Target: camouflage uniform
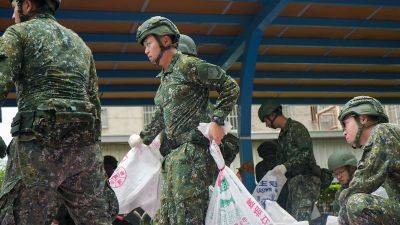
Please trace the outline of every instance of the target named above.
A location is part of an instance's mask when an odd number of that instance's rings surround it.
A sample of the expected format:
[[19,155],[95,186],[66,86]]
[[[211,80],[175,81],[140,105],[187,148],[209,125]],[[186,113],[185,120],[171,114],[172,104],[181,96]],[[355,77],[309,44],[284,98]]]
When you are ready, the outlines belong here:
[[195,57],[191,57],[177,52],[174,56],[167,70],[160,72],[161,82],[155,98],[156,112],[150,124],[146,126],[140,135],[144,143],[149,144],[163,130],[165,135],[163,143],[168,143],[168,147],[163,147],[163,153],[166,157],[163,163],[163,175],[164,179],[161,197],[161,208],[156,218],[156,224],[204,224],[209,199],[208,192],[208,186],[213,183],[212,174],[215,170],[215,165],[208,150],[208,141],[197,129],[199,122],[209,122],[210,118],[207,113],[210,90],[215,90],[219,92],[220,96],[213,114],[225,119],[236,102],[239,94],[239,87],[232,78],[226,75],[224,71],[218,67],[207,63]]
[[281,149],[278,153],[278,160],[286,167],[288,180],[283,190],[284,195],[287,190],[286,210],[295,218],[302,221],[311,219],[311,214],[314,204],[317,200],[320,192],[321,179],[313,174],[313,170],[317,168],[312,148],[312,142],[309,134],[306,128],[300,123],[289,118],[288,118],[285,126],[281,131],[278,138],[278,142]]
[[0,220],[1,225],[16,224],[45,224],[50,222],[55,204],[57,191],[60,194],[71,215],[77,224],[111,224],[112,220],[103,193],[105,182],[99,143],[100,129],[100,102],[98,96],[97,76],[91,51],[75,33],[59,24],[50,13],[40,13],[32,17],[27,21],[9,27],[0,39],[0,106],[9,92],[15,84],[17,94],[18,112],[12,124],[12,132],[14,139],[10,146],[9,157],[5,179],[0,194]]
[[[339,215],[339,220],[342,225],[348,225],[346,224],[357,225],[374,224],[391,225],[400,224],[400,130],[400,126],[386,123],[381,123],[374,127],[369,138],[363,148],[363,154],[353,178],[348,188],[342,191],[339,198],[341,209]],[[389,197],[388,199],[376,196],[370,194],[382,185],[385,188]]]

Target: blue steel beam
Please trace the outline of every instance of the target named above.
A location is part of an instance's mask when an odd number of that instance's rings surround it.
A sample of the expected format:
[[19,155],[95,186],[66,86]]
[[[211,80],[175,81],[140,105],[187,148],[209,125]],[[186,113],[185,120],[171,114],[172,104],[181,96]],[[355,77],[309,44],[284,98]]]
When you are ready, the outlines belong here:
[[[252,16],[246,15],[205,14],[174,13],[157,13],[135,12],[116,12],[106,11],[72,10],[60,10],[56,15],[57,20],[69,20],[92,21],[101,21],[124,22],[131,22],[140,23],[144,21],[153,16],[162,16],[166,17],[170,19],[176,23],[184,23],[207,24],[211,23],[214,24],[236,24],[244,26],[250,22]],[[8,8],[0,8],[0,18],[5,19],[10,19],[12,15],[12,10]]]
[[400,1],[396,0],[293,0],[293,2],[298,3],[312,3],[325,4],[344,5],[363,6],[374,6],[378,7],[382,6],[389,7],[395,7],[400,6]]
[[[310,46],[317,47],[315,46],[328,47],[365,47],[388,48],[400,48],[400,41],[394,40],[355,40],[333,39],[319,39],[315,38],[311,39],[299,38],[263,38],[261,45],[277,45],[300,46]],[[79,33],[83,40],[87,42],[127,42],[136,43],[135,36],[134,34],[99,34]],[[217,36],[195,35],[191,35],[197,45],[202,44],[222,44],[229,45],[229,43],[233,42],[236,36]]]
[[223,66],[221,67],[225,69],[230,67],[235,61],[239,59],[242,54],[244,50],[245,41],[251,36],[253,31],[257,29],[264,31],[267,26],[279,15],[290,2],[292,0],[279,0],[281,1],[276,1],[268,7],[264,6],[262,11],[256,15],[251,23],[247,28],[243,34],[237,37],[237,38],[228,50],[220,59],[218,64]]
[[257,28],[252,33],[246,41],[246,48],[244,53],[241,80],[240,84],[241,92],[239,101],[240,107],[239,133],[240,143],[240,161],[242,166],[246,164],[245,168],[252,168],[252,172],[244,170],[242,174],[244,183],[247,189],[251,192],[255,189],[254,166],[254,162],[252,153],[251,130],[251,123],[248,122],[251,121],[251,107],[252,103],[253,83],[256,61],[257,63],[258,51],[259,47],[263,35],[263,31]]
[[344,19],[315,18],[293,17],[277,17],[272,23],[272,25],[291,26],[309,26],[332,27],[336,27],[359,28],[383,29],[400,29],[400,23],[396,21],[388,21],[366,20]]
[[388,86],[354,86],[348,85],[350,86],[342,85],[254,85],[254,91],[258,91],[277,92],[277,93],[282,92],[315,92],[319,93],[330,92],[361,92],[359,93],[366,92],[400,92],[400,88],[398,85]]
[[[286,63],[309,64],[348,64],[371,65],[400,65],[398,58],[386,57],[344,57],[312,56],[285,56],[267,55],[259,56],[258,63]],[[93,58],[97,61],[148,61],[147,57],[143,54],[137,53],[95,53]],[[202,58],[212,63],[216,62],[218,58],[218,55],[202,55]]]
[[344,47],[365,48],[400,48],[400,41],[394,40],[355,40],[333,39],[327,39],[307,38],[309,39],[301,38],[264,38],[262,42],[263,45],[267,45],[272,46],[276,45],[293,46],[317,47]]
[[[312,26],[335,27],[361,28],[382,29],[400,29],[400,24],[396,21],[389,21],[367,20],[345,19],[315,18],[293,17],[278,17],[270,23],[271,25],[290,26]],[[217,24],[232,24],[229,17],[235,17],[237,15],[224,15],[212,14],[215,16],[224,16],[228,17],[225,21],[223,18],[214,18],[210,20],[204,20],[200,21],[196,20],[190,21],[190,17],[186,20],[183,19],[177,20],[177,23],[197,23],[210,24],[210,23]],[[126,20],[119,20],[118,17],[107,17],[100,19],[91,18],[91,17],[86,18],[62,17],[57,16],[58,19],[71,20],[89,20],[99,22],[103,21],[122,22]],[[12,12],[8,9],[0,8],[0,18],[7,20],[11,18]],[[204,14],[182,14],[181,16],[185,19],[184,15],[190,16],[197,15],[200,17],[204,16]],[[87,11],[74,11],[78,15],[85,15]],[[248,26],[244,19],[243,22],[238,24],[244,27]],[[140,13],[133,14],[134,13],[130,13],[130,15],[135,15]],[[127,21],[129,22],[140,22],[138,21]],[[175,22],[174,17],[170,18]],[[110,12],[103,12],[106,13],[112,13]],[[72,12],[69,14],[73,14]]]
[[[400,2],[397,0],[293,0],[293,2],[298,3],[303,3],[307,4],[311,3],[326,4],[345,5],[362,6],[378,6],[376,7],[383,6],[388,6],[386,7],[393,6],[400,6]],[[260,0],[222,0],[220,1],[237,2],[260,2]],[[264,1],[268,1],[266,0],[261,0],[261,2]]]
[[[271,46],[279,45],[290,46],[321,47],[346,47],[369,48],[400,48],[400,41],[396,40],[352,40],[336,39],[298,38],[263,38],[261,44]],[[100,42],[105,43],[109,42],[118,43],[136,43],[135,34],[103,34],[83,33],[79,33],[79,35],[84,41],[89,43],[96,42]],[[204,44],[221,44],[228,45],[235,40],[235,36],[227,36],[195,35],[191,35],[197,45]],[[0,32],[0,36],[4,33]]]
[[[322,94],[328,92],[374,92],[380,93],[381,92],[400,92],[399,86],[394,83],[392,86],[381,86],[377,85],[373,86],[367,85],[358,86],[350,85],[272,85],[254,84],[248,80],[253,77],[246,72],[246,76],[250,76],[243,79],[240,85],[242,87],[240,100],[239,100],[241,108],[241,117],[245,117],[249,115],[247,111],[246,104],[250,102],[253,91],[256,92],[274,92],[278,93],[287,92],[314,92]],[[105,84],[99,86],[99,92],[133,92],[135,93],[153,91],[157,91],[158,84],[147,84],[125,85],[103,85]],[[249,124],[245,123],[242,123],[241,128],[246,129]],[[243,70],[251,70],[247,68]],[[245,130],[240,132],[247,132]]]
[[385,57],[333,57],[323,56],[325,57],[317,56],[276,56],[264,55],[259,57],[258,63],[287,63],[310,64],[349,64],[372,65],[376,64],[381,65],[400,65],[398,58]]
[[[335,72],[290,72],[268,71],[254,71],[254,78],[267,78],[290,79],[361,79],[359,80],[372,79],[384,80],[393,79],[399,79],[399,73],[356,73],[345,72],[341,73]],[[157,70],[97,70],[97,73],[100,78],[153,78],[160,72]],[[235,78],[240,78],[241,72],[237,70],[233,71],[226,72],[231,76]]]

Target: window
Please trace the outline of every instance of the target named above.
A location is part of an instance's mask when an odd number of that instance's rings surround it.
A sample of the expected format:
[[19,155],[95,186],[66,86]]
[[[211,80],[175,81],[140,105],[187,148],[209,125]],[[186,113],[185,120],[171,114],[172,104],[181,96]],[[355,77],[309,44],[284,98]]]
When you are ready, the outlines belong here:
[[153,117],[156,110],[156,106],[144,106],[143,111],[144,109],[144,126],[148,125],[151,121],[152,117]]
[[236,104],[233,108],[233,109],[229,115],[228,114],[227,120],[231,123],[232,127],[232,131],[237,131],[238,127],[238,107]]
[[337,129],[336,118],[334,115],[334,113],[324,113],[319,116],[319,130],[335,130]]
[[108,117],[107,108],[101,108],[101,122],[102,128],[108,128]]
[[339,121],[337,119],[338,114],[339,110],[339,106],[333,105],[318,105],[317,107],[318,111],[317,115],[318,127],[319,130],[338,130],[340,127]]

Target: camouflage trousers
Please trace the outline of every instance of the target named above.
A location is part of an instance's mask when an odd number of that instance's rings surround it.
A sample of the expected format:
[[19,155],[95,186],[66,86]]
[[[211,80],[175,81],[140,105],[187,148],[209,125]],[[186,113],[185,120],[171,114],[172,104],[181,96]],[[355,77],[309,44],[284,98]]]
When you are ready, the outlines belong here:
[[26,135],[14,138],[10,146],[5,179],[2,186],[0,196],[0,225],[37,225],[50,224],[57,209],[57,202],[59,198],[67,208],[76,225],[111,225],[112,219],[108,203],[104,195],[105,179],[102,164],[102,158],[98,142],[86,144],[77,139],[73,140],[66,139],[58,146],[50,147],[39,141],[35,137]]
[[339,221],[341,225],[396,225],[400,224],[400,204],[399,199],[385,199],[381,197],[369,194],[359,193],[350,196],[347,201],[344,207],[341,208],[339,214]]
[[307,175],[298,175],[288,180],[288,194],[286,202],[286,208],[287,212],[293,216],[296,220],[301,221],[307,221],[311,220],[311,214],[315,203],[318,199],[320,192],[320,186],[321,182],[319,178],[315,176]]
[[212,159],[207,146],[202,146],[191,143],[186,143],[173,150],[167,156],[163,164],[163,180],[161,198],[161,207],[155,218],[154,224],[163,225],[202,225],[204,224],[209,201],[209,196],[208,187],[212,182],[212,175],[216,169],[215,163]]

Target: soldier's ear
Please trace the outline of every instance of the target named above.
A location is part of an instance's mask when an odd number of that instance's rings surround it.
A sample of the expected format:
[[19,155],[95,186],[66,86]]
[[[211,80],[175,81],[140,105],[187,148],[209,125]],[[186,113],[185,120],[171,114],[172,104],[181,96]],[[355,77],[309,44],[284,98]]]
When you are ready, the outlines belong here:
[[366,115],[360,115],[359,118],[361,124],[365,124],[369,121],[369,117]]
[[23,6],[21,7],[25,8],[26,12],[29,13],[35,11],[37,7],[36,7],[35,3],[31,0],[25,0]]

